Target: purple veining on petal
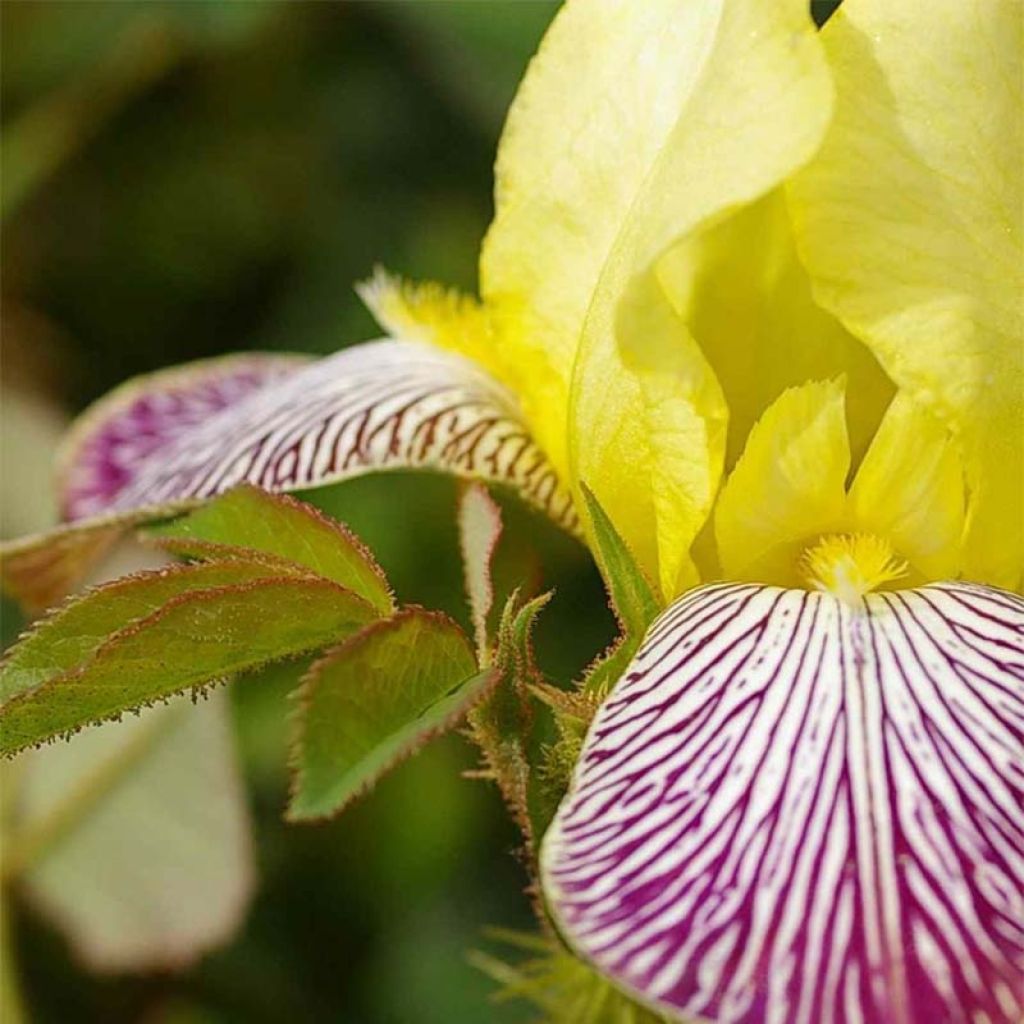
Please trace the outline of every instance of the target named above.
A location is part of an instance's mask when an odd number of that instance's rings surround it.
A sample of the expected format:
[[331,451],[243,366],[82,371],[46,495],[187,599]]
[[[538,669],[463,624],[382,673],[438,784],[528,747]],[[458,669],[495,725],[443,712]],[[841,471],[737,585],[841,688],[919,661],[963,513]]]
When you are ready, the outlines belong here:
[[[103,511],[120,512],[192,498],[209,498],[245,481],[275,492],[311,488],[380,469],[429,468],[509,484],[568,529],[577,528],[572,502],[548,460],[528,434],[511,394],[474,364],[453,353],[410,342],[386,340],[355,346],[303,367],[216,410],[206,407],[180,431],[149,430],[150,405],[143,403],[108,429],[121,444],[132,445],[130,457],[115,462],[117,493],[93,487],[91,512],[102,499]],[[151,433],[156,444],[147,450]],[[84,499],[74,507],[79,515]]]
[[666,1014],[730,1024],[978,1024],[1017,1024],[1024,1016],[1024,601],[1014,595],[968,584],[941,584],[914,591],[871,594],[857,610],[827,595],[747,585],[711,586],[690,593],[664,613],[592,724],[573,784],[545,840],[542,861],[546,894],[569,942],[625,988]]
[[172,441],[266,385],[280,381],[305,363],[305,357],[254,353],[206,361],[158,373],[128,383],[92,407],[79,422],[64,453],[61,492],[63,517],[72,520],[106,512],[146,462],[158,456]]

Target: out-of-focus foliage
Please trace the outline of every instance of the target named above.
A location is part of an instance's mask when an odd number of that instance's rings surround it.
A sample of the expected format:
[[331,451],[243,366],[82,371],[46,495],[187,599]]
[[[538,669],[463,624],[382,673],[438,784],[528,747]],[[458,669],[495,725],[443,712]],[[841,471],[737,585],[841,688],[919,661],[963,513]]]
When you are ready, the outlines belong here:
[[23,881],[30,903],[61,928],[85,964],[101,972],[176,968],[230,939],[246,908],[254,881],[244,798],[232,758],[233,741],[225,694],[217,693],[197,707],[180,698],[170,707],[155,708],[116,724],[86,730],[71,741],[34,751],[3,768],[15,775],[13,821],[5,836],[4,873],[21,869],[21,861],[29,862]]
[[[488,932],[489,949],[473,951],[472,961],[501,986],[495,998],[498,1003],[526,999],[542,1011],[542,1020],[548,1024],[563,1024],[570,1021],[574,1024],[663,1024],[665,1018],[644,1008],[614,988],[606,978],[585,964],[554,940],[536,935],[493,929]],[[500,947],[501,957],[490,950],[496,945]]]
[[[57,2],[10,0],[2,6],[4,379],[33,400],[53,399],[71,413],[129,375],[194,358],[250,348],[328,352],[376,333],[350,286],[380,262],[411,277],[431,277],[473,290],[477,247],[490,216],[491,162],[505,106],[556,5],[528,0],[441,3]],[[62,939],[20,898],[11,906],[12,939],[33,1021],[344,1021],[366,1024],[472,1024],[533,1019],[534,1012],[514,1002],[487,1003],[495,985],[465,959],[486,924],[532,927],[516,850],[521,841],[490,785],[459,778],[476,758],[456,736],[440,741],[384,779],[371,796],[325,826],[287,826],[280,815],[287,798],[285,701],[306,665],[288,661],[231,689],[254,822],[260,890],[237,940],[185,973],[97,978],[84,971]],[[444,478],[405,473],[359,480],[305,497],[349,524],[377,555],[401,602],[443,609],[469,629],[458,556],[455,485]],[[545,672],[562,681],[578,675],[615,632],[595,570],[579,546],[509,500],[493,575],[500,596],[517,576],[557,593],[536,623],[538,657]],[[12,424],[5,411],[3,453],[31,454],[37,428]],[[17,615],[4,605],[4,640],[17,633]],[[8,515],[4,493],[4,532],[24,530]]]

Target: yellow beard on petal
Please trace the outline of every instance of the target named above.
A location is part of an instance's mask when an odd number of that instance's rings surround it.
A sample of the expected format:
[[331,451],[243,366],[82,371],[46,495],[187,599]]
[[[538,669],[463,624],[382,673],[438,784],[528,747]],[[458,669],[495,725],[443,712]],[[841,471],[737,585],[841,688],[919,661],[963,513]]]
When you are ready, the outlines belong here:
[[835,534],[824,536],[812,547],[807,549],[800,558],[800,572],[810,589],[829,593],[850,604],[856,604],[867,593],[885,586],[906,576],[909,570],[907,562],[899,558],[888,541],[874,534],[859,533],[855,534]]
[[507,385],[511,383],[506,367],[497,348],[489,313],[475,298],[435,282],[407,282],[377,267],[372,278],[357,285],[357,293],[383,329],[392,337],[423,342],[464,355],[477,363]]

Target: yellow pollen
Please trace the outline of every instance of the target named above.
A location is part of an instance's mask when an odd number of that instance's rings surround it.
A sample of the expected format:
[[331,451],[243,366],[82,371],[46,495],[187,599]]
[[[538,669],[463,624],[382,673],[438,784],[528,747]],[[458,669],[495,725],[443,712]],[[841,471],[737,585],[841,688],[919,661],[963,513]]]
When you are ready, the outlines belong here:
[[800,570],[811,589],[829,593],[851,604],[855,604],[866,594],[906,575],[908,568],[906,561],[897,557],[890,543],[877,535],[866,533],[851,534],[835,534],[822,537],[815,545],[804,552],[800,560]]

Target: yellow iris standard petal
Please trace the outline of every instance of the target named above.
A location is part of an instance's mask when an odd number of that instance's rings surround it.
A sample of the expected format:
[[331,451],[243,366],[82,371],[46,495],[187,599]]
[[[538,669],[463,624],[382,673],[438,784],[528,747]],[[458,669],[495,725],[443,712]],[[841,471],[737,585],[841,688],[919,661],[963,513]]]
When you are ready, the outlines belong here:
[[751,431],[745,449],[720,494],[713,524],[724,576],[734,580],[767,580],[782,585],[801,586],[799,560],[808,538],[843,529],[846,507],[845,484],[851,461],[844,409],[844,381],[808,383],[785,391],[768,409]]
[[895,390],[869,349],[813,300],[809,278],[798,258],[782,188],[673,246],[660,263],[660,277],[679,314],[688,325],[712,367],[729,401],[728,467],[734,464],[755,421],[785,389],[805,382],[848,374],[847,415],[855,464],[864,453]]
[[836,117],[819,155],[790,185],[790,202],[802,254],[815,282],[817,298],[870,346],[899,387],[950,425],[961,443],[970,491],[962,572],[966,578],[1019,587],[1024,553],[1024,179],[1024,75],[1021,70],[1023,15],[1019,0],[847,0],[822,32],[838,86]]
[[[570,0],[549,32],[511,110],[497,163],[497,215],[485,243],[481,264],[482,295],[494,311],[502,345],[521,369],[526,412],[556,464],[568,463],[573,482],[587,481],[646,569],[670,591],[687,575],[688,549],[709,512],[721,469],[720,439],[726,411],[710,369],[685,324],[656,314],[636,316],[638,296],[651,293],[650,274],[658,257],[678,238],[710,219],[763,195],[812,155],[825,131],[831,105],[828,70],[804,0]],[[573,392],[566,435],[570,380]]]
[[722,2],[685,3],[680,0],[570,0],[558,14],[529,68],[508,115],[495,166],[495,218],[484,241],[480,264],[481,292],[486,303],[494,309],[502,344],[520,370],[519,390],[535,430],[558,466],[567,465],[566,415],[573,366],[586,315],[605,264],[648,174],[658,158],[701,74],[708,52],[713,48]]
[[956,578],[960,568],[960,553],[964,524],[964,474],[958,448],[944,424],[908,395],[901,392],[893,401],[856,476],[849,495],[849,519],[860,529],[888,539],[910,564],[914,577],[909,583]]

